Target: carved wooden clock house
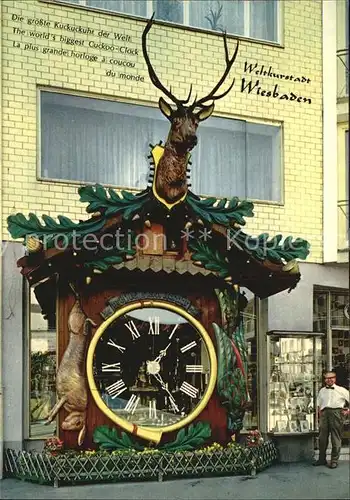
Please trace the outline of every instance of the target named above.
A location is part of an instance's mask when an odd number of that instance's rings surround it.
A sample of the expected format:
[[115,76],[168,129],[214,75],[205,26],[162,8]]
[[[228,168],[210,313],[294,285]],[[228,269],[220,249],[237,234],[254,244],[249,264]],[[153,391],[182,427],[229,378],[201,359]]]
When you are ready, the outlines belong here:
[[81,201],[88,204],[89,219],[76,223],[61,215],[57,221],[43,215],[43,223],[32,213],[28,219],[21,214],[8,217],[9,231],[14,238],[24,238],[28,254],[17,263],[30,284],[41,289],[41,304],[44,311],[50,288],[57,290],[58,300],[56,309],[58,349],[57,403],[48,416],[50,422],[58,415],[59,435],[68,447],[92,448],[94,431],[100,425],[115,426],[143,440],[157,444],[174,437],[174,433],[196,421],[210,422],[212,440],[224,442],[241,429],[245,408],[249,398],[247,386],[247,356],[241,315],[247,301],[239,291],[242,285],[261,298],[295,287],[300,277],[295,258],[306,258],[309,244],[301,239],[261,236],[255,239],[243,232],[244,218],[253,216],[253,203],[245,201],[210,198],[202,199],[188,189],[190,151],[197,143],[196,130],[200,121],[208,118],[214,110],[214,101],[228,94],[233,84],[220,94],[219,90],[225,81],[238,54],[238,42],[231,59],[224,35],[226,67],[222,77],[208,95],[189,104],[191,91],[186,100],[180,100],[160,82],[148,56],[146,42],[152,18],[143,32],[142,49],[152,83],[168,97],[175,107],[160,98],[159,107],[172,124],[166,142],[151,147],[151,184],[141,193],[120,192],[97,185],[80,187],[79,192]]

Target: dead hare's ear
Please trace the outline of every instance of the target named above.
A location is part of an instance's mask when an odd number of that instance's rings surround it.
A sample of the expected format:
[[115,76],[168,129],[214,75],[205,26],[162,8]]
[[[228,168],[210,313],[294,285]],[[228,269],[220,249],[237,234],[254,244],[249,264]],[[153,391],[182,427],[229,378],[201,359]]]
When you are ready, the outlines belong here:
[[86,432],[86,426],[85,423],[79,433],[78,438],[78,444],[80,447],[83,443],[85,438]]
[[161,97],[160,98],[158,103],[161,111],[169,120],[170,118],[172,113],[172,109],[170,105]]
[[203,107],[197,114],[199,121],[203,121],[210,117],[214,110],[214,103],[213,103],[209,106]]

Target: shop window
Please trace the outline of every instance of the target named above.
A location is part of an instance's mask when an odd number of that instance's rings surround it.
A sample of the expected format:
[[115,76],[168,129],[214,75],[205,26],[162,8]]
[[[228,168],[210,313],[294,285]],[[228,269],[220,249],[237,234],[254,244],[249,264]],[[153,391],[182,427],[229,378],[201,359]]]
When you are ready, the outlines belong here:
[[316,408],[316,398],[322,379],[321,340],[319,335],[298,334],[276,333],[271,332],[269,341],[270,353],[270,373],[268,393],[268,406],[269,410],[268,427],[270,432],[279,433],[298,433],[314,431],[317,427]]
[[278,16],[279,0],[160,0],[61,0],[67,3],[74,4],[137,16],[146,17],[150,16],[153,10],[156,14],[156,19],[201,29],[221,32],[226,30],[230,34],[239,35],[251,38],[278,42]]
[[[149,146],[167,138],[169,123],[157,108],[121,103],[113,101],[75,96],[41,90],[41,160],[40,177],[44,179],[98,183],[127,188],[144,189],[147,185],[149,166],[148,162]],[[281,202],[281,127],[272,125],[252,123],[241,120],[212,117],[207,121],[201,123],[197,133],[199,141],[192,155],[191,189],[196,193],[221,197],[237,197]]]
[[333,292],[331,295],[331,327],[338,329],[349,329],[349,311],[348,313],[349,305],[349,295],[346,293],[342,293]]
[[243,432],[252,429],[258,429],[258,401],[257,384],[258,376],[257,353],[257,338],[256,329],[257,322],[256,309],[256,297],[248,290],[242,287],[241,291],[245,296],[248,301],[248,303],[242,314],[243,318],[245,340],[247,348],[247,366],[248,364],[247,379],[248,391],[250,399],[247,410],[246,410],[243,423]]
[[48,425],[43,425],[50,410],[55,403],[56,395],[55,381],[56,367],[56,318],[55,314],[56,298],[55,288],[50,282],[30,289],[28,295],[30,298],[30,309],[29,322],[30,326],[29,345],[29,365],[30,369],[29,396],[29,438],[41,438],[55,435],[56,429],[56,425],[55,421]]

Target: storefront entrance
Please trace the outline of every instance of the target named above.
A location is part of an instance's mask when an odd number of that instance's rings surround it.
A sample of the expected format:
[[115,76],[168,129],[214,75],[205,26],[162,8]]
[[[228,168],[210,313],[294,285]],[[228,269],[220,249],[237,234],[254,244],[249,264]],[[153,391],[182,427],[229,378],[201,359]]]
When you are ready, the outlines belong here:
[[[325,289],[315,288],[314,295],[314,331],[324,331],[326,334],[323,340],[322,351],[322,367],[324,371],[329,370],[335,370],[337,377],[337,384],[349,389],[350,385],[350,350],[349,319],[349,290]],[[344,446],[350,443],[350,419],[348,417],[344,424],[343,442]]]

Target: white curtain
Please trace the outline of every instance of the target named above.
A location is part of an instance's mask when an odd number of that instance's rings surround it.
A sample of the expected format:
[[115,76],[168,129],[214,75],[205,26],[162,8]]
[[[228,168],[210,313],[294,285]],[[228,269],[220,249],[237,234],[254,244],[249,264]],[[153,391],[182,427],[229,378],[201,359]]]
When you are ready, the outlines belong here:
[[232,34],[244,34],[244,0],[191,0],[189,4],[189,24],[194,27],[199,27],[205,29],[209,29],[217,31],[226,31]]
[[[138,106],[129,106],[118,103],[43,92],[41,107],[42,176],[50,178],[104,183],[125,187],[142,189],[146,186],[149,163],[147,156],[150,150],[149,144],[165,140],[168,132],[168,122],[157,109],[145,108]],[[62,101],[63,105],[56,102]]]
[[181,24],[183,23],[183,0],[153,0],[153,8],[156,14],[155,18],[162,20],[176,23]]
[[250,3],[250,30],[249,37],[265,40],[277,41],[277,0],[252,0]]
[[[188,22],[189,26],[218,31],[226,31],[230,34],[235,34],[265,40],[277,41],[277,14],[278,0],[188,0],[185,4],[183,0],[61,0],[68,3],[84,5],[89,7],[105,9],[110,11],[145,17],[149,16],[148,6],[151,12],[155,11],[158,19],[181,24],[185,22],[184,17],[188,6],[189,17]],[[245,19],[245,4],[249,3],[249,19]]]
[[98,8],[105,9],[112,11],[142,16],[147,16],[147,9],[146,0],[86,0],[86,5],[92,7]]
[[[86,98],[50,92],[41,92],[41,173],[44,178],[110,184],[120,187],[142,189],[146,187],[150,161],[146,158],[150,151],[149,144],[156,144],[161,140],[165,142],[171,124],[163,117],[158,109],[103,100]],[[244,121],[211,117],[209,120],[200,124],[197,132],[198,144],[192,152],[191,183],[191,190],[198,194],[225,197],[237,196],[245,198],[279,201],[281,197],[280,127],[248,123]]]
[[247,166],[246,164],[247,180],[246,185],[247,187],[246,196],[251,199],[256,199],[277,201],[281,201],[281,143],[280,128],[278,127],[247,123]]
[[246,160],[246,135],[245,131],[246,125],[244,121],[234,120],[227,120],[220,118],[211,118],[207,121],[200,124],[197,132],[198,138],[198,143],[192,154],[192,164],[191,173],[192,189],[196,194],[213,195],[227,197],[237,196],[244,197],[246,193],[246,174],[245,170]]

